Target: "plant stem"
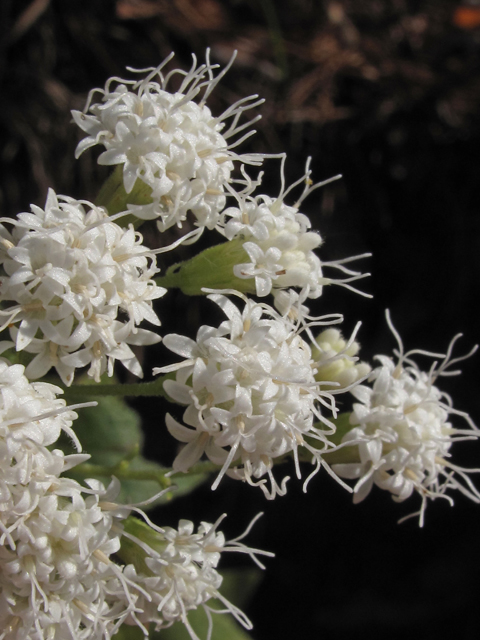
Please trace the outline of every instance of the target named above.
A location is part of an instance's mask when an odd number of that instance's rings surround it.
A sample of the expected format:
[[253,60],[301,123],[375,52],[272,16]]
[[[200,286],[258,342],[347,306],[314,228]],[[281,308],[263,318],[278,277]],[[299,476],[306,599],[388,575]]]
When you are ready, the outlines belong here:
[[162,396],[170,400],[170,398],[163,388],[163,384],[165,380],[174,378],[175,373],[162,376],[151,382],[126,384],[83,384],[70,387],[64,389],[65,398],[69,400],[74,400],[94,397],[115,396],[128,397],[151,396]]
[[166,469],[162,472],[151,470],[139,470],[129,469],[129,461],[123,460],[119,464],[111,466],[106,466],[87,463],[83,463],[68,471],[68,475],[84,477],[109,477],[114,476],[121,480],[155,481],[163,488],[167,488],[173,485],[171,478],[164,476],[172,469]]

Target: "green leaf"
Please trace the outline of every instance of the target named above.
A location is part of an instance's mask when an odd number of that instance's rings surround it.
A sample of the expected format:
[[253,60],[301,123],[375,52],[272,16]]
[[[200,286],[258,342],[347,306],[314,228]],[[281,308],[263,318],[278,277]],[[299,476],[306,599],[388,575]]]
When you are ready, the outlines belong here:
[[[213,631],[211,636],[211,640],[251,640],[251,636],[237,623],[231,615],[227,614],[212,614],[213,620]],[[159,632],[154,632],[150,634],[150,640],[191,640],[191,637],[184,624],[179,622],[168,628],[163,629]],[[205,613],[201,607],[188,613],[188,620],[200,640],[206,640],[208,632],[208,621]]]
[[123,624],[117,633],[113,636],[114,640],[144,640],[144,635],[140,628],[136,626],[131,626]]
[[[88,462],[72,469],[67,474],[75,478],[95,477],[107,485],[114,474],[121,482],[121,491],[117,501],[126,504],[138,503],[149,499],[163,488],[155,479],[155,475],[161,475],[167,470],[157,463],[146,459],[140,454],[144,441],[139,415],[120,398],[110,396],[97,398],[98,406],[78,410],[79,417],[74,424],[74,429],[82,444],[84,451],[92,456]],[[206,479],[206,473],[192,476],[184,476],[174,479],[173,484],[178,487],[145,507],[150,509],[157,505],[189,493]],[[64,437],[59,445],[67,452],[72,452],[72,446]],[[137,476],[147,476],[147,480]]]
[[137,450],[141,450],[143,446],[143,436],[140,426],[140,416],[120,398],[112,397],[102,397],[97,400],[98,406],[81,409],[78,413],[79,417],[74,424],[75,431],[85,450],[91,455],[90,464],[112,466],[117,464]]

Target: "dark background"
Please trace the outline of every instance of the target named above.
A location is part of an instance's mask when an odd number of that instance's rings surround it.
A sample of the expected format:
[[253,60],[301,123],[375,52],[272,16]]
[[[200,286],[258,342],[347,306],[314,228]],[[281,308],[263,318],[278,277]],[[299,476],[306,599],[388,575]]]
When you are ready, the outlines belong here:
[[[224,64],[238,48],[237,62],[208,102],[214,113],[221,113],[232,101],[255,92],[266,98],[256,136],[248,144],[248,150],[275,153],[288,150],[287,180],[298,179],[310,154],[316,180],[341,172],[344,178],[309,198],[303,208],[326,241],[320,252],[324,260],[372,251],[373,257],[361,265],[374,275],[361,286],[376,296],[370,301],[332,286],[316,305],[318,313],[343,312],[347,334],[359,319],[364,322],[360,335],[366,360],[395,346],[383,319],[387,306],[407,348],[444,350],[455,332],[465,333],[457,353],[465,352],[479,339],[478,314],[480,229],[479,200],[480,7],[447,0],[345,0],[318,2],[311,0],[111,0],[1,0],[0,11],[0,216],[13,216],[33,203],[43,205],[48,187],[75,197],[93,199],[107,173],[96,165],[97,149],[86,153],[76,162],[72,154],[81,134],[71,123],[70,108],[83,109],[87,91],[114,75],[125,76],[124,67],[155,66],[174,49],[176,66],[188,67],[192,51],[202,60],[209,45],[214,60]],[[478,602],[480,507],[458,495],[454,509],[441,501],[429,506],[423,531],[413,519],[399,526],[395,521],[418,508],[416,497],[399,506],[378,489],[355,508],[344,491],[322,472],[310,484],[307,496],[292,478],[287,496],[266,504],[260,492],[226,479],[214,495],[206,486],[191,498],[179,500],[156,515],[161,524],[174,524],[179,517],[211,521],[227,510],[226,534],[234,537],[260,509],[267,513],[249,537],[252,544],[275,551],[278,558],[267,561],[268,570],[247,611],[255,623],[253,636],[259,640],[299,637],[338,640],[367,634],[397,639],[415,632],[425,638],[477,639],[480,619]],[[216,322],[209,302],[171,292],[158,303],[164,330],[194,333],[199,324]],[[458,407],[480,422],[478,355],[463,364],[463,377],[443,381]],[[165,435],[161,408],[153,400],[143,406],[148,456],[171,462],[175,444]],[[479,466],[479,445],[463,443],[454,460],[469,466]],[[270,160],[263,187],[274,196],[279,188],[277,164]],[[145,360],[146,373],[166,355],[160,350]],[[153,229],[145,229],[146,243],[158,242]]]

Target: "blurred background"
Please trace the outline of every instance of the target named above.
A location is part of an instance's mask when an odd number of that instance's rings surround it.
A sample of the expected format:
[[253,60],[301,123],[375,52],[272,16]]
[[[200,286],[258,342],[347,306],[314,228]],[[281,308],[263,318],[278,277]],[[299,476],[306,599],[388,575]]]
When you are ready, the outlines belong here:
[[[225,65],[236,48],[238,60],[208,101],[214,114],[220,114],[231,102],[253,93],[265,98],[257,133],[241,149],[271,153],[288,152],[287,181],[301,177],[307,156],[311,156],[315,181],[341,172],[343,179],[312,195],[302,207],[326,241],[319,253],[324,261],[372,251],[373,257],[358,265],[373,276],[359,284],[375,296],[372,301],[333,286],[325,292],[314,311],[344,313],[346,335],[360,319],[364,359],[390,352],[395,345],[385,323],[384,310],[388,307],[407,348],[444,350],[455,332],[465,333],[457,352],[464,353],[479,339],[478,312],[480,270],[479,153],[480,123],[480,4],[445,0],[99,0],[2,0],[0,7],[0,216],[14,216],[32,203],[43,205],[48,187],[77,198],[93,199],[108,173],[96,164],[97,149],[74,159],[74,148],[82,135],[71,123],[70,109],[83,109],[87,93],[111,76],[125,77],[125,67],[143,68],[156,65],[172,51],[176,51],[175,66],[189,67],[192,52],[202,61],[209,46],[214,61]],[[377,489],[360,505],[352,506],[350,497],[323,472],[311,482],[307,496],[292,478],[287,496],[266,504],[260,492],[226,479],[213,495],[208,486],[156,513],[157,522],[172,524],[180,517],[213,522],[225,509],[231,514],[225,525],[229,536],[235,536],[260,509],[266,512],[248,540],[276,553],[248,607],[257,640],[298,637],[342,640],[358,634],[402,639],[414,630],[424,638],[478,639],[480,618],[478,602],[480,507],[458,495],[454,509],[438,502],[429,506],[422,531],[414,519],[398,526],[395,521],[419,507],[415,497],[399,506]],[[170,293],[159,304],[164,330],[194,334],[199,324],[216,322],[209,302]],[[467,411],[480,424],[478,355],[463,364],[464,376],[444,381],[457,408]],[[149,456],[170,463],[176,447],[165,433],[157,400],[141,405]],[[480,467],[480,446],[464,444],[455,454],[456,463]],[[278,161],[268,161],[263,189],[274,196],[279,190]],[[167,354],[160,350],[144,360],[146,373]],[[145,228],[147,244],[159,243],[154,228]],[[167,255],[164,267],[180,258]]]

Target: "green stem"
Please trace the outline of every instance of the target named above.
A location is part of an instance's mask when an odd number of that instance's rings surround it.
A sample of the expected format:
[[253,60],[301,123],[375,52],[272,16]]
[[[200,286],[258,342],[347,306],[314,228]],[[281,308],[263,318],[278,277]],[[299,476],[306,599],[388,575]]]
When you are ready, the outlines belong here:
[[[223,465],[219,465],[207,460],[208,461],[200,461],[195,464],[187,471],[185,475],[201,475],[209,473],[214,473],[220,471]],[[238,461],[236,461],[231,463],[230,468],[232,468],[238,465]]]
[[152,470],[137,470],[129,469],[129,460],[122,460],[119,464],[111,466],[107,466],[88,463],[83,463],[70,470],[67,475],[85,478],[92,477],[110,477],[114,476],[121,480],[155,481],[163,488],[168,488],[172,486],[172,479],[164,476],[172,469],[167,469],[163,472]]
[[175,378],[175,373],[172,373],[162,376],[151,382],[143,383],[121,384],[101,384],[95,385],[91,384],[77,385],[70,387],[64,388],[64,395],[67,400],[79,400],[94,397],[117,396],[125,397],[154,396],[161,396],[170,399],[163,387],[164,380]]

